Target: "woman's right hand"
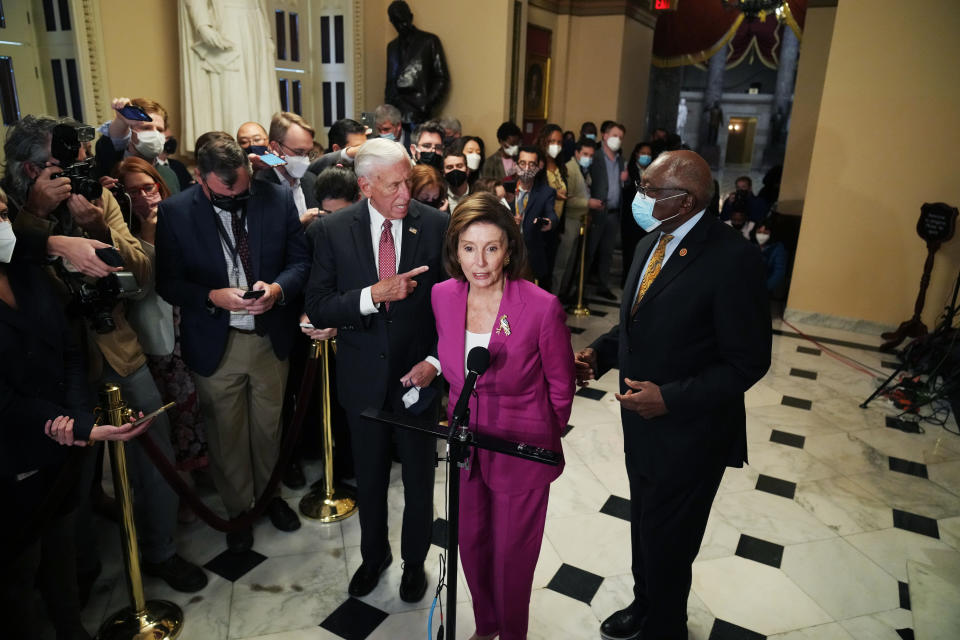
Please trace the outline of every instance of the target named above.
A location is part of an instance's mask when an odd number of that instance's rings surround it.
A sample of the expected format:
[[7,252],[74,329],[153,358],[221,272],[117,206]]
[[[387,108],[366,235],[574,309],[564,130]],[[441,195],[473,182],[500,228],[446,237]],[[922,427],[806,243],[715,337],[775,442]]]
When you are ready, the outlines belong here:
[[[130,422],[121,426],[107,425],[102,425],[94,426],[91,432],[90,440],[121,441],[125,442],[137,437],[147,430],[152,423],[153,419],[147,420],[137,425],[135,421],[132,417]],[[86,444],[83,440],[75,443]]]

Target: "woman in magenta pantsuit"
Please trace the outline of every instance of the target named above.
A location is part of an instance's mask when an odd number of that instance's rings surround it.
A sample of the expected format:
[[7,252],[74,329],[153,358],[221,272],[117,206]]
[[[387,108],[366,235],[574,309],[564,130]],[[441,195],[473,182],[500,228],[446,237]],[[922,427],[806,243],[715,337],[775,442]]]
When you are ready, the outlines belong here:
[[[490,366],[477,382],[476,395],[471,401],[470,429],[481,433],[561,451],[560,437],[569,417],[575,388],[575,371],[565,313],[557,298],[522,278],[527,266],[523,239],[509,211],[491,194],[477,193],[462,200],[452,218],[445,243],[445,265],[452,278],[433,287],[432,302],[438,330],[438,352],[443,372],[450,385],[449,410],[455,405],[465,379],[465,356],[473,346],[486,346],[490,352]],[[461,471],[460,556],[474,606],[477,639],[512,640],[526,638],[533,576],[542,541],[550,483],[562,472],[562,465],[554,467],[482,450],[472,450],[469,471]]]

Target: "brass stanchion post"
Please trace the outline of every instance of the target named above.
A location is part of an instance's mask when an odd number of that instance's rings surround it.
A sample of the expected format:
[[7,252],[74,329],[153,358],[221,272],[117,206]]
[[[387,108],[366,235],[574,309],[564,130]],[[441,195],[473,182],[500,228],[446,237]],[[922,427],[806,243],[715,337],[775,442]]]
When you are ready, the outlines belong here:
[[[116,501],[121,506],[121,531],[127,582],[131,598],[131,605],[116,612],[101,625],[97,635],[97,640],[131,640],[143,638],[154,640],[172,640],[178,637],[183,627],[184,616],[181,609],[173,603],[161,600],[145,600],[143,589],[132,499],[128,477],[124,441],[111,441],[109,445]],[[121,425],[127,422],[132,413],[123,400],[120,388],[116,385],[107,383],[100,394],[101,408],[109,424]]]
[[321,358],[323,447],[324,453],[324,475],[322,484],[312,489],[300,500],[299,509],[304,516],[325,523],[337,522],[351,516],[357,509],[356,501],[351,491],[343,487],[335,487],[333,477],[333,448],[329,359],[330,341],[314,340],[311,345],[311,359]]
[[577,305],[572,312],[574,316],[581,317],[586,317],[590,315],[590,310],[583,303],[586,264],[585,263],[587,243],[587,227],[590,215],[588,211],[582,219],[579,231],[581,245],[580,256],[580,266],[579,273]]

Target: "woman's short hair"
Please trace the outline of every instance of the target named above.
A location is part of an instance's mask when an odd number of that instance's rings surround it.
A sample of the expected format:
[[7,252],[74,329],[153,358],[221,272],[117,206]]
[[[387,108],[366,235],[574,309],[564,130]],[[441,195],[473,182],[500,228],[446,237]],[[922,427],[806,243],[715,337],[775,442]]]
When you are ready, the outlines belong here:
[[422,164],[414,166],[411,170],[410,179],[410,194],[415,200],[425,189],[435,185],[438,189],[439,196],[446,196],[446,185],[440,173],[433,166]]
[[472,188],[474,192],[486,192],[496,195],[496,187],[502,187],[504,183],[500,180],[495,178],[478,178],[475,182]]
[[473,224],[486,223],[499,227],[503,232],[507,242],[506,252],[509,262],[505,262],[503,269],[506,276],[511,279],[518,279],[527,276],[527,258],[526,247],[520,230],[510,211],[505,207],[496,196],[487,192],[477,192],[467,196],[459,202],[449,224],[444,242],[444,253],[443,258],[444,266],[450,276],[461,281],[466,279],[458,260],[459,239],[462,233]]
[[158,187],[161,199],[169,198],[171,193],[167,185],[153,165],[142,159],[136,156],[130,156],[121,162],[118,169],[118,178],[121,184],[125,186],[125,182],[127,177],[132,174],[137,173],[146,175],[151,178]]

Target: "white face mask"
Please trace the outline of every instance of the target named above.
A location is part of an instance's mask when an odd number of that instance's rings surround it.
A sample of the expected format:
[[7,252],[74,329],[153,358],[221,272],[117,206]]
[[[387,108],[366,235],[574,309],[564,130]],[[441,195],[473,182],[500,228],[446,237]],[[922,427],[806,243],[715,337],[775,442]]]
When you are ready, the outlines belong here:
[[547,151],[548,155],[552,158],[556,158],[559,154],[561,150],[561,144],[549,144]]
[[762,246],[768,242],[770,238],[770,233],[756,233],[755,236],[758,244]]
[[519,150],[519,145],[511,145],[503,148],[505,155],[509,157],[515,157]]
[[622,139],[618,136],[612,136],[607,139],[606,143],[609,149],[615,152],[621,148]]
[[165,141],[165,137],[161,132],[154,130],[137,131],[138,142],[135,145],[135,149],[140,156],[151,162],[162,152]]
[[306,172],[310,164],[310,160],[308,156],[298,156],[288,155],[285,159],[287,164],[285,166],[286,172],[292,177],[299,180]]
[[0,221],[0,263],[10,263],[16,243],[16,237],[13,230],[11,221]]
[[478,153],[467,153],[466,156],[466,162],[467,166],[471,171],[475,171],[479,168],[481,160],[481,155]]

